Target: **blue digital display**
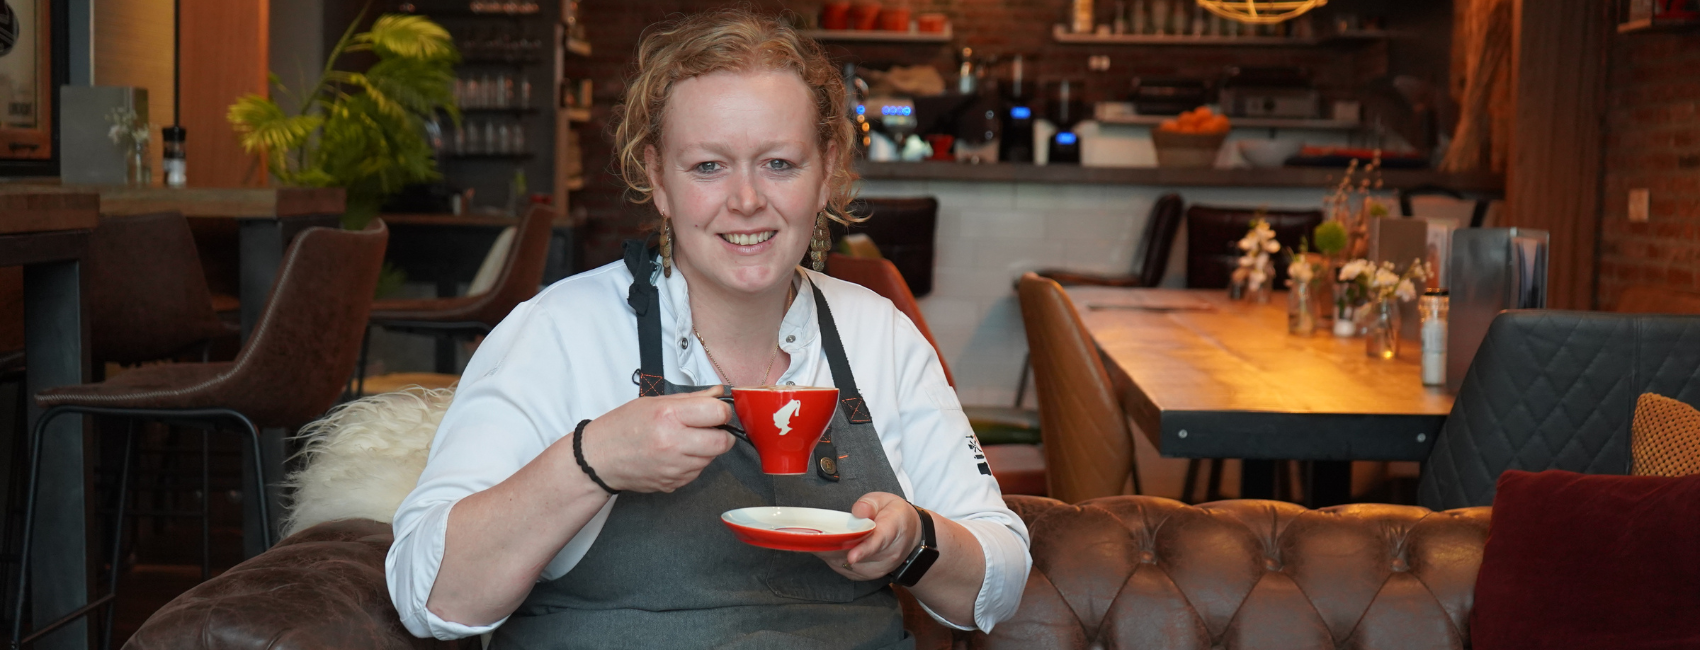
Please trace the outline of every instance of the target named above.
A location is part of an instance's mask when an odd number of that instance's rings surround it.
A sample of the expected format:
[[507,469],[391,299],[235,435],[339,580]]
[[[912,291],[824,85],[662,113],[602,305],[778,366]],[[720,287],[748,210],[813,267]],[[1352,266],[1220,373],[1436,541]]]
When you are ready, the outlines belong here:
[[1031,110],[1029,107],[1021,106],[1017,106],[1010,109],[1010,116],[1014,119],[1027,119],[1031,118]]
[[907,106],[893,106],[890,105],[881,107],[881,114],[885,116],[908,116],[912,114],[914,108]]
[[1077,134],[1070,132],[1058,132],[1056,135],[1056,143],[1063,145],[1072,145],[1077,143]]

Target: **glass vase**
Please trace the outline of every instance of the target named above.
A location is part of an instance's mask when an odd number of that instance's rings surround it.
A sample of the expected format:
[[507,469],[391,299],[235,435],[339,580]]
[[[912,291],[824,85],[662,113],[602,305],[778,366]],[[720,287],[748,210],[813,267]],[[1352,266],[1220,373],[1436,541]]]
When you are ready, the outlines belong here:
[[128,181],[131,186],[144,187],[151,185],[151,168],[148,160],[146,144],[135,144],[131,149],[128,167]]
[[1371,357],[1386,359],[1397,358],[1400,341],[1399,335],[1400,317],[1396,299],[1381,299],[1364,306],[1364,325],[1366,340],[1366,354]]
[[1314,334],[1317,323],[1317,311],[1315,301],[1314,283],[1310,282],[1293,283],[1288,293],[1288,319],[1289,333],[1293,335],[1308,336]]

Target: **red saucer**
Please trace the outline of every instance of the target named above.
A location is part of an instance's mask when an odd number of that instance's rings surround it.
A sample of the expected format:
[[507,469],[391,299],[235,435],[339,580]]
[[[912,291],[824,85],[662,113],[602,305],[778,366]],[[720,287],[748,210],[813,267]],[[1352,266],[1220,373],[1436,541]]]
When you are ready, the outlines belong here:
[[722,520],[739,540],[752,545],[779,550],[813,552],[847,550],[856,546],[864,538],[873,532],[875,525],[872,520],[854,517],[849,512],[799,507],[752,507],[728,511],[722,515]]

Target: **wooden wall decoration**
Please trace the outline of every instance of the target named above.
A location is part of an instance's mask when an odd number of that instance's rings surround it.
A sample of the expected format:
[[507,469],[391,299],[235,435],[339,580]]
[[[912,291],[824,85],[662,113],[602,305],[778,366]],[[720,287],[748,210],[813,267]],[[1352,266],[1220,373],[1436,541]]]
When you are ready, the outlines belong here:
[[63,11],[62,4],[48,0],[0,0],[0,160],[49,162],[54,159],[54,100],[62,65],[55,66],[54,49],[56,42],[55,18]]
[[1502,225],[1543,229],[1550,233],[1548,307],[1560,309],[1591,309],[1594,304],[1602,174],[1608,40],[1613,28],[1609,3],[1594,0],[1517,0],[1514,23],[1511,157],[1507,172],[1507,213]]

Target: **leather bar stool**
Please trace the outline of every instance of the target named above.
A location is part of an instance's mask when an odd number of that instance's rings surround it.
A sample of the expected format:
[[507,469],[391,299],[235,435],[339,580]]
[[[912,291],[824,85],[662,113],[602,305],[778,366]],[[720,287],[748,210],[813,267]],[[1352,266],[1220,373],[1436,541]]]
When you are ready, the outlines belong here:
[[[533,205],[523,218],[503,269],[491,290],[479,294],[446,298],[377,300],[371,306],[370,325],[388,330],[423,335],[450,340],[486,335],[518,304],[533,297],[539,289],[545,269],[555,213],[549,208]],[[454,374],[452,348],[447,353],[439,346],[436,373]],[[364,393],[367,345],[363,343],[357,370],[356,396]]]
[[1139,256],[1131,273],[1119,275],[1112,275],[1057,269],[1043,269],[1035,272],[1038,276],[1054,280],[1065,286],[1074,285],[1127,287],[1156,287],[1163,279],[1176,235],[1183,218],[1185,205],[1181,195],[1171,193],[1160,196],[1153,205],[1144,227]]
[[[260,514],[260,538],[268,548],[272,541],[265,489],[267,472],[261,453],[259,429],[274,427],[293,429],[317,417],[336,403],[359,349],[389,232],[376,220],[366,230],[357,232],[315,228],[301,232],[288,250],[266,306],[253,333],[233,362],[197,363],[146,366],[125,372],[104,382],[51,389],[36,395],[37,403],[47,408],[32,434],[32,449],[39,449],[48,424],[61,414],[76,413],[215,428],[233,424],[247,439],[256,467],[253,499]],[[107,605],[108,634],[118,571],[111,572],[107,594],[58,620],[34,630],[26,640],[22,634],[23,597],[18,599],[13,625],[14,648]],[[40,458],[33,455],[26,499],[24,537],[17,593],[26,594]],[[134,427],[127,434],[116,521],[124,520]],[[123,525],[116,525],[112,546],[115,569],[121,556]]]

